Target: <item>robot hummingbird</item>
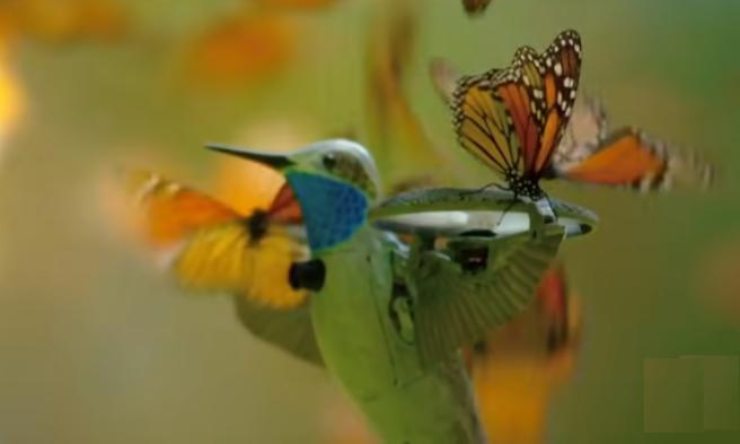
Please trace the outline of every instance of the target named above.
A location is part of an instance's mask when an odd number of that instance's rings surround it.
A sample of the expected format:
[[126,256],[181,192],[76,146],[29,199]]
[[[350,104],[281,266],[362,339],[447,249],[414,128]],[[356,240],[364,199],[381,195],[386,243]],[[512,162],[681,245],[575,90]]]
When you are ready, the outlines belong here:
[[[436,189],[404,193],[378,205],[379,181],[373,159],[361,145],[347,140],[325,140],[284,155],[210,144],[209,149],[261,163],[282,173],[286,181],[270,208],[244,216],[201,193],[147,173],[131,174],[131,188],[142,210],[145,227],[179,282],[189,290],[233,293],[241,322],[257,336],[299,357],[325,367],[340,382],[385,442],[482,442],[484,438],[460,350],[524,310],[565,236],[586,233],[595,222],[595,216],[583,209],[552,201],[560,219],[548,223],[532,203],[511,204],[511,194],[500,189],[473,193],[466,190]],[[503,208],[522,219],[515,227],[491,224]]]

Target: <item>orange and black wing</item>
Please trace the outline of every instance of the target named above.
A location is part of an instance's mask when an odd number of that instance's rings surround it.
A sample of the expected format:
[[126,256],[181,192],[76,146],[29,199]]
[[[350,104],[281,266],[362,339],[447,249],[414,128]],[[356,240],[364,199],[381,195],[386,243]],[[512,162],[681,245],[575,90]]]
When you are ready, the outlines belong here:
[[491,77],[496,76],[499,70],[493,70],[481,75],[473,76],[463,76],[457,82],[457,86],[453,94],[451,106],[454,114],[454,125],[458,140],[462,147],[472,154],[486,165],[504,177],[512,170],[516,171],[520,170],[521,159],[518,140],[511,124],[511,119],[505,106],[494,93]]
[[[239,214],[219,202],[191,189],[146,172],[135,172],[128,176],[129,189],[138,203],[137,220],[149,243],[159,251],[165,263],[184,287],[189,290],[205,292],[225,292],[237,294],[263,306],[280,309],[289,309],[301,305],[308,296],[308,291],[292,288],[289,277],[292,264],[308,259],[308,249],[292,233],[287,226],[273,221],[267,212],[257,211],[248,217]],[[291,208],[291,204],[282,204],[280,208]]]
[[269,217],[271,221],[278,223],[298,225],[303,223],[302,210],[294,194],[292,189],[287,182],[282,185],[268,210]]
[[568,30],[559,34],[543,54],[539,55],[529,47],[523,47],[518,50],[510,67],[498,73],[492,81],[495,94],[506,106],[519,141],[523,163],[523,175],[533,178],[539,178],[549,167],[551,158],[562,137],[564,129],[568,123],[575,100],[580,76],[581,54],[582,49],[580,37],[576,31]]
[[581,43],[579,35],[574,31],[565,31],[558,35],[544,54],[538,55],[531,47],[522,47],[518,49],[510,66],[501,70],[492,70],[482,75],[462,77],[459,81],[453,97],[454,122],[459,142],[466,149],[504,177],[513,174],[537,179],[547,171],[554,149],[559,143],[572,111],[580,75],[581,53]]
[[576,107],[568,134],[557,149],[553,161],[553,176],[573,181],[616,186],[628,186],[644,191],[670,188],[675,182],[705,188],[712,182],[713,168],[702,161],[693,153],[679,153],[676,149],[661,141],[652,139],[637,129],[626,127],[608,133],[603,109],[593,102]]
[[552,165],[554,169],[559,165],[571,164],[582,161],[591,156],[608,134],[608,125],[606,113],[600,101],[592,97],[581,95],[574,105],[572,114],[568,125],[565,129],[563,136],[552,157]]

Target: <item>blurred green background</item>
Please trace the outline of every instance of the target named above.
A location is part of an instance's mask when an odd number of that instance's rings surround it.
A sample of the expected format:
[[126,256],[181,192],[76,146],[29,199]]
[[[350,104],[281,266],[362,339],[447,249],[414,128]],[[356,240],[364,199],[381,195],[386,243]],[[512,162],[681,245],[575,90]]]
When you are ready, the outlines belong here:
[[[250,338],[237,323],[229,299],[184,297],[167,279],[123,248],[101,208],[100,175],[119,163],[138,161],[205,189],[212,185],[218,160],[200,147],[205,141],[238,142],[260,139],[249,134],[294,126],[305,140],[350,132],[369,144],[374,139],[367,129],[366,50],[386,1],[340,0],[329,7],[306,11],[280,10],[293,36],[285,57],[269,61],[270,69],[248,68],[237,80],[192,73],[187,61],[198,38],[226,17],[244,15],[246,0],[120,0],[125,23],[113,35],[93,29],[72,37],[10,22],[3,62],[23,96],[23,111],[0,147],[0,442],[322,442],[322,430],[334,419],[326,413],[338,395],[328,376]],[[474,73],[508,63],[516,47],[527,43],[542,51],[556,33],[571,26],[583,34],[584,56],[581,90],[602,97],[615,125],[635,124],[660,137],[694,149],[718,167],[718,183],[708,192],[688,189],[657,196],[640,196],[631,192],[565,184],[546,184],[552,195],[592,208],[602,219],[597,232],[567,243],[562,252],[571,284],[580,294],[585,327],[574,379],[556,395],[549,420],[548,441],[556,443],[739,442],[740,430],[645,433],[643,367],[646,360],[686,356],[740,356],[740,63],[735,55],[740,44],[740,2],[725,0],[557,0],[495,0],[484,16],[470,20],[457,0],[417,0],[417,40],[403,79],[407,99],[437,148],[455,160],[442,173],[457,185],[478,186],[490,182],[490,174],[455,145],[448,109],[437,98],[427,75],[427,61],[434,56],[448,57],[464,72]],[[368,147],[378,155],[386,178],[425,173],[435,161],[410,156],[400,161],[388,152],[403,148],[399,142]]]

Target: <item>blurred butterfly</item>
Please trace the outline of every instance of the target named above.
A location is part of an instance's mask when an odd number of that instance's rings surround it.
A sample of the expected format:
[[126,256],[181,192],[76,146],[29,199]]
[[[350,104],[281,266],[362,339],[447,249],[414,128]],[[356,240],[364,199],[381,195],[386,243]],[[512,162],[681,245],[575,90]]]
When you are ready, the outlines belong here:
[[301,225],[302,221],[300,207],[287,184],[281,188],[267,209],[257,209],[248,215],[240,214],[226,205],[194,190],[148,172],[134,171],[124,173],[124,190],[134,204],[135,220],[140,231],[162,263],[185,289],[198,292],[224,292],[235,295],[236,307],[242,323],[256,335],[310,362],[321,363],[306,304],[311,289],[323,280],[323,267],[310,259]]
[[[388,175],[393,180],[407,177],[413,170],[437,168],[441,162],[434,144],[429,138],[425,129],[408,99],[404,86],[404,80],[409,76],[418,34],[418,13],[415,3],[409,0],[392,0],[379,3],[369,32],[366,49],[366,83],[367,125],[369,145],[379,147],[375,154],[380,164],[393,166]],[[435,152],[430,156],[430,146]]]
[[467,13],[471,16],[482,14],[491,2],[491,0],[462,0],[463,5]]
[[571,123],[554,155],[548,178],[562,178],[573,181],[618,186],[628,186],[642,191],[669,190],[675,182],[705,188],[711,184],[714,175],[713,168],[698,158],[694,152],[681,153],[675,148],[662,141],[651,138],[642,131],[631,127],[625,127],[612,131],[608,129],[606,114],[599,102],[593,99],[585,99],[576,104]]
[[283,71],[296,56],[300,31],[299,23],[295,19],[283,14],[271,12],[242,12],[236,15],[227,17],[213,24],[200,35],[190,42],[187,52],[187,67],[190,78],[201,84],[223,87],[225,86],[258,85]]
[[537,54],[531,47],[525,46],[517,50],[510,66],[503,69],[494,69],[480,75],[464,76],[458,80],[452,99],[455,129],[460,145],[504,178],[515,197],[525,197],[537,202],[544,202],[545,195],[539,185],[539,180],[550,171],[552,156],[562,137],[572,112],[580,76],[581,54],[581,41],[577,32],[570,30],[560,33],[542,55]]
[[545,273],[538,287],[535,300],[525,312],[515,320],[499,329],[491,332],[471,350],[467,351],[466,356],[483,425],[489,436],[496,436],[503,442],[541,442],[547,428],[546,413],[551,405],[552,395],[556,389],[569,379],[574,369],[574,362],[579,343],[581,319],[574,296],[568,289],[567,280],[562,265],[556,263]]

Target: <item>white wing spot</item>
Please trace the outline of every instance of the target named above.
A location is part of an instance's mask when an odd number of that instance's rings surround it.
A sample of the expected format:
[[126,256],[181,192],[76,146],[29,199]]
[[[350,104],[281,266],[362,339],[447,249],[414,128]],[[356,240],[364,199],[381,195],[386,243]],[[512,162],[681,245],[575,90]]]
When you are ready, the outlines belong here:
[[562,66],[559,62],[554,65],[554,71],[557,76],[561,76],[563,71],[562,70]]

